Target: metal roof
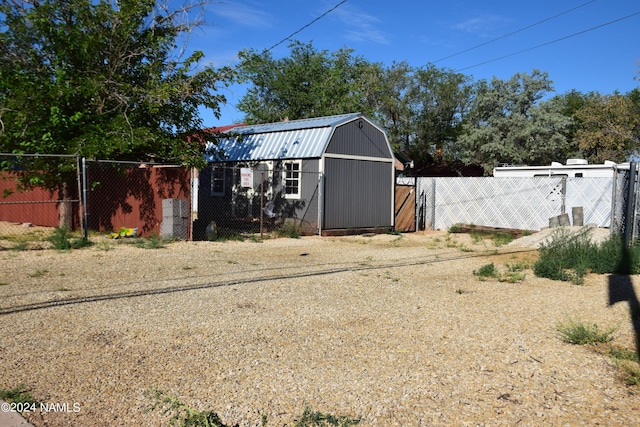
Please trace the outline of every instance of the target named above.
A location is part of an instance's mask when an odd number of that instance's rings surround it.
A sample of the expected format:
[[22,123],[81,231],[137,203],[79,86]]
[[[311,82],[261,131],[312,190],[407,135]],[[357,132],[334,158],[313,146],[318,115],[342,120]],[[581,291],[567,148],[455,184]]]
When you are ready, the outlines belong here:
[[224,153],[223,159],[211,155],[207,155],[207,161],[211,162],[220,161],[250,161],[284,159],[320,158],[324,152],[335,127],[364,116],[360,113],[347,114],[283,122],[235,127],[226,132],[233,136],[220,140],[216,148]]

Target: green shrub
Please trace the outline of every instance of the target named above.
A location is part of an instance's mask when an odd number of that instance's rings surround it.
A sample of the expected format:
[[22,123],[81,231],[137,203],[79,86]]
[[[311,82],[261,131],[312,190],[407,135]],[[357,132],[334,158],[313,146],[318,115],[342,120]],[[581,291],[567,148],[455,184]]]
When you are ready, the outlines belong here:
[[596,323],[588,323],[578,320],[569,319],[566,323],[558,323],[556,327],[562,341],[572,344],[585,345],[604,343],[611,341],[616,328],[612,328],[607,330],[602,331]]
[[554,280],[570,281],[577,284],[581,284],[585,275],[590,272],[601,274],[620,273],[628,273],[635,274],[640,272],[640,247],[635,246],[625,250],[621,237],[617,235],[613,235],[599,245],[592,242],[588,235],[588,231],[571,232],[564,228],[560,228],[553,233],[549,242],[540,246],[539,257],[533,268],[535,276],[548,278]]

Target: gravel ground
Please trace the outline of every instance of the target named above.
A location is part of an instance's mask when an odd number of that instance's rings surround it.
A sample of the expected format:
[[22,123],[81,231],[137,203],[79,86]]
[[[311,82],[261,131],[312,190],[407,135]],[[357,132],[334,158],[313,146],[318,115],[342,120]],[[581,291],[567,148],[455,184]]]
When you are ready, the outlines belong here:
[[[41,411],[23,414],[35,426],[167,426],[170,417],[151,407],[150,389],[159,388],[197,410],[215,410],[228,425],[259,426],[263,414],[269,426],[291,426],[306,406],[322,412],[361,418],[360,426],[499,426],[582,425],[633,426],[640,420],[640,393],[624,385],[611,360],[584,347],[563,344],[558,338],[555,326],[571,317],[593,322],[603,327],[617,327],[614,343],[634,350],[635,338],[627,301],[609,305],[609,277],[588,275],[584,287],[536,278],[529,268],[522,283],[479,281],[472,272],[491,261],[504,270],[507,264],[532,264],[537,254],[527,245],[512,244],[497,249],[490,241],[475,241],[468,236],[437,232],[365,237],[278,239],[256,242],[181,242],[153,250],[105,240],[90,248],[64,253],[49,250],[0,252],[0,389],[24,384],[39,402],[67,404],[69,412]],[[637,276],[633,277],[635,293],[640,294]]]

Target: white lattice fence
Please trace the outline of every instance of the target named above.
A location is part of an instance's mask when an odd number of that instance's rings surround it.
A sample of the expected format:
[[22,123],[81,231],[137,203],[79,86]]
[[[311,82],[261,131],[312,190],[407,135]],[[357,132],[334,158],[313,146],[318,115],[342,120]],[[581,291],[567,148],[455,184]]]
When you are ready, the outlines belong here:
[[548,225],[548,217],[560,215],[562,204],[562,179],[553,178],[521,179],[489,177],[485,178],[436,178],[435,229],[445,229],[456,223],[472,224],[485,226],[536,230]]
[[609,227],[611,219],[612,197],[612,178],[573,178],[551,177],[519,178],[472,177],[456,178],[426,178],[417,178],[417,221],[419,229],[446,229],[457,223],[471,224],[495,227],[538,230],[549,226],[549,218],[565,213],[571,214],[571,207],[583,207],[585,224],[594,223],[602,227]]
[[594,178],[583,177],[579,178],[567,178],[566,201],[566,212],[571,214],[573,207],[583,207],[584,220],[584,224],[596,224],[600,227],[609,227],[611,222],[613,179],[609,178]]

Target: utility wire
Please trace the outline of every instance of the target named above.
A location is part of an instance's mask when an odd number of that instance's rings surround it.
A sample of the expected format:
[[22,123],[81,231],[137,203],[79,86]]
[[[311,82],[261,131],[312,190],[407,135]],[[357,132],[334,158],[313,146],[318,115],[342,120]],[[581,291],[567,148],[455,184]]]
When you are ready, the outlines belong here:
[[496,58],[455,70],[455,72],[458,72],[473,68],[510,57],[542,47],[561,41],[598,29],[621,21],[632,17],[638,15],[640,15],[640,11],[628,15],[597,26],[589,28],[585,30],[544,43],[525,49],[515,52]]
[[291,34],[284,38],[280,41],[267,49],[264,50],[263,53],[264,54],[270,51],[281,44],[288,40],[295,35],[299,33],[316,22],[324,17],[336,9],[343,4],[349,0],[343,0],[337,4],[333,7],[325,12],[321,15]]
[[441,61],[457,56],[475,49],[495,42],[531,28],[559,17],[574,11],[596,1],[597,0],[592,0],[587,2],[565,11],[550,17],[529,25],[509,33],[488,41],[471,47],[461,51],[439,59],[432,62],[434,64]]

